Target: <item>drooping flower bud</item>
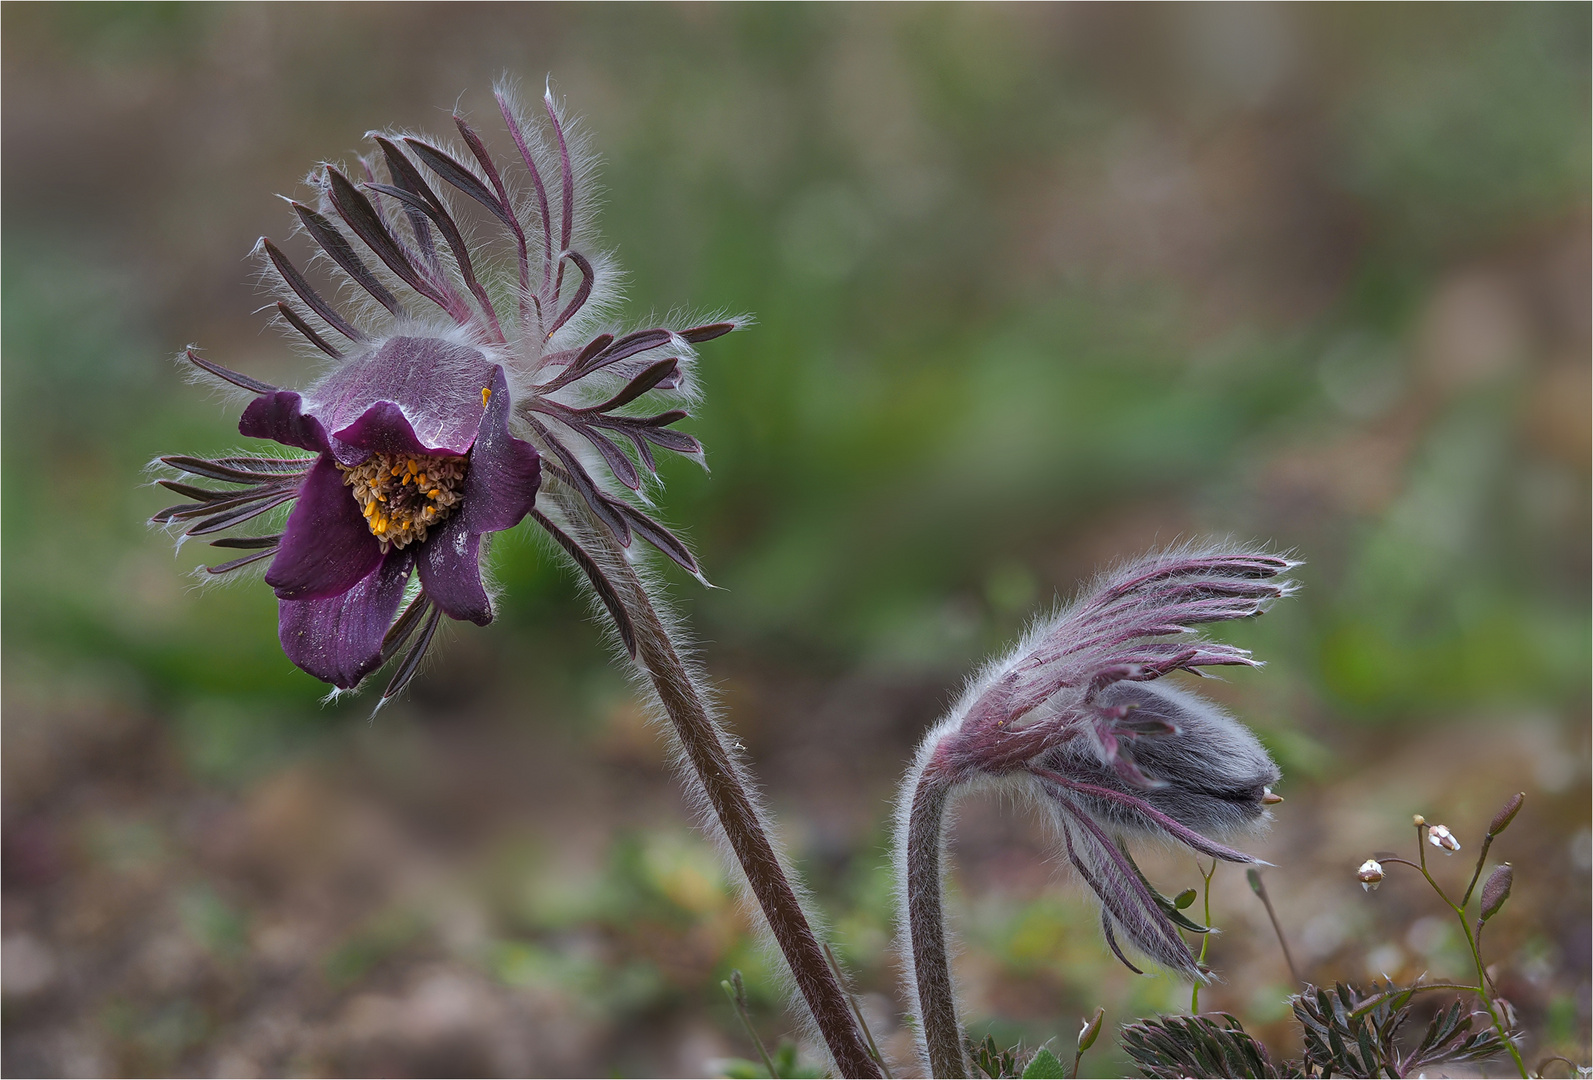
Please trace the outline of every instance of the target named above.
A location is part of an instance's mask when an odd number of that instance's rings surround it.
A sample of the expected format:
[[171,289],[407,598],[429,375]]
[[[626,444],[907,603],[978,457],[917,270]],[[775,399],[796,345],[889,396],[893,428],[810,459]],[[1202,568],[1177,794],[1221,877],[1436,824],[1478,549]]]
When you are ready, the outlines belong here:
[[[931,1075],[966,1075],[945,942],[940,868],[948,806],[963,789],[995,784],[1036,799],[1051,812],[1069,861],[1099,903],[1106,946],[1136,973],[1118,937],[1161,966],[1198,982],[1211,977],[1181,934],[1210,932],[1182,915],[1182,905],[1159,894],[1136,865],[1126,843],[1135,834],[1178,843],[1214,859],[1253,865],[1255,858],[1211,838],[1252,830],[1268,821],[1279,770],[1255,735],[1211,702],[1171,684],[1170,675],[1218,666],[1259,666],[1248,651],[1201,635],[1206,624],[1255,617],[1296,588],[1284,575],[1299,563],[1252,548],[1221,545],[1180,547],[1123,564],[1100,578],[1073,602],[1038,622],[1013,651],[975,676],[951,711],[925,736],[902,788],[896,848],[910,984]],[[1095,1040],[1100,1013],[1081,1033],[1081,1050]]]
[[1513,869],[1510,863],[1503,863],[1494,870],[1483,887],[1480,902],[1480,919],[1485,922],[1498,912],[1510,894],[1513,883]]
[[1382,866],[1376,859],[1367,859],[1359,868],[1357,872],[1357,879],[1362,885],[1364,890],[1369,892],[1377,889],[1383,881],[1385,874]]
[[1430,826],[1428,833],[1428,842],[1434,846],[1439,848],[1452,855],[1461,849],[1461,844],[1446,826],[1442,825]]
[[1490,838],[1504,832],[1519,811],[1524,801],[1524,792],[1518,792],[1510,798],[1489,825],[1487,834]]

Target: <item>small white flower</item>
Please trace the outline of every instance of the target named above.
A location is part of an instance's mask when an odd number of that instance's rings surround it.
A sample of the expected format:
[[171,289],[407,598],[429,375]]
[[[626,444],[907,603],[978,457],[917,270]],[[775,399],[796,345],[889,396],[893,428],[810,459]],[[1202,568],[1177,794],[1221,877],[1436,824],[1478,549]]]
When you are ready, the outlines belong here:
[[1384,871],[1380,863],[1374,859],[1368,859],[1358,868],[1357,879],[1362,885],[1364,890],[1371,891],[1379,887],[1384,878]]
[[1432,845],[1440,848],[1448,854],[1452,854],[1460,850],[1461,845],[1446,826],[1440,825],[1434,825],[1429,828],[1428,835],[1428,840]]

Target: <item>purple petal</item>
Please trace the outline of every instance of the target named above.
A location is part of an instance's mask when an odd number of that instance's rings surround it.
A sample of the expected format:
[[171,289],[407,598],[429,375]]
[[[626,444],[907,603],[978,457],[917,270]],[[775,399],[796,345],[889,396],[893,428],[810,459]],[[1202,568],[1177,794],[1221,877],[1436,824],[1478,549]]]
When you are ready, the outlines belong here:
[[281,548],[265,575],[266,582],[274,588],[279,599],[305,601],[337,596],[351,589],[375,569],[382,557],[379,543],[370,530],[350,489],[344,485],[343,475],[329,454],[322,454],[304,480],[285,527]]
[[471,454],[460,511],[425,541],[416,557],[422,584],[440,609],[453,618],[485,625],[494,617],[480,574],[481,535],[514,527],[533,509],[541,475],[540,455],[533,446],[510,435],[507,427],[511,406],[504,373],[499,366],[492,369],[491,395]]
[[[1144,880],[1117,845],[1093,819],[1065,797],[1054,793],[1050,804],[1057,815],[1069,859],[1103,906],[1108,933],[1114,922],[1137,948],[1161,965],[1188,978],[1202,978],[1195,959],[1170,920],[1162,913]],[[1111,941],[1114,952],[1118,952],[1116,941]]]
[[511,406],[502,367],[495,367],[491,374],[491,394],[470,458],[460,515],[470,532],[477,534],[506,530],[518,524],[533,508],[540,482],[541,470],[540,454],[532,445],[511,435],[508,430]]
[[245,436],[272,440],[287,445],[318,452],[325,452],[330,448],[325,427],[316,417],[302,413],[302,399],[298,393],[290,391],[278,391],[259,396],[247,406],[239,422],[239,432]]
[[395,616],[411,571],[413,557],[405,551],[395,550],[379,561],[366,576],[338,595],[312,600],[282,600],[279,605],[279,637],[285,653],[298,667],[317,678],[344,689],[352,689],[365,676],[380,666],[383,639]]
[[335,371],[311,396],[311,412],[337,437],[352,444],[376,430],[389,430],[390,423],[361,427],[357,425],[378,402],[392,403],[401,412],[419,445],[431,452],[463,455],[470,450],[485,412],[481,391],[493,386],[494,367],[479,350],[437,338],[392,337],[373,352]]
[[[342,450],[347,464],[354,464],[365,458],[367,451],[408,456],[443,453],[453,454],[458,452],[446,447],[426,447],[416,436],[412,426],[399,406],[389,401],[382,401],[374,404],[352,424],[335,432],[334,437],[339,445],[333,451]],[[348,454],[348,448],[357,448],[358,453]]]
[[1255,857],[1220,844],[1181,824],[1143,799],[1130,794],[1071,779],[1057,772],[1038,765],[1030,765],[1030,771],[1043,780],[1067,789],[1130,807],[1159,826],[1175,839],[1198,851],[1211,857],[1242,864],[1254,864],[1261,861]]
[[471,531],[461,512],[432,533],[418,551],[417,566],[422,586],[438,607],[451,618],[483,625],[490,623],[493,617],[491,604],[483,586],[480,570],[481,533]]

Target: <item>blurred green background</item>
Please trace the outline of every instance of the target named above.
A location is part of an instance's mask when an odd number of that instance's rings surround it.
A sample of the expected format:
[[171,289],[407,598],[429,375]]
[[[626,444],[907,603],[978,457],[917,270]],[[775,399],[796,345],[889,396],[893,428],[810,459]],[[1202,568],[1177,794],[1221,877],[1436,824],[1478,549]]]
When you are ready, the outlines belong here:
[[[740,967],[770,1045],[794,1028],[713,852],[692,829],[667,760],[565,568],[526,535],[498,543],[501,617],[490,629],[455,628],[407,699],[371,719],[368,697],[332,705],[277,649],[273,598],[258,581],[198,590],[188,573],[202,558],[143,525],[164,502],[143,469],[155,455],[237,446],[235,416],[170,362],[191,341],[227,365],[291,386],[309,374],[256,310],[254,239],[290,236],[287,195],[317,161],[350,157],[373,127],[445,132],[456,101],[497,142],[489,91],[499,74],[555,86],[604,158],[602,233],[629,272],[627,314],[752,312],[756,327],[704,347],[699,435],[713,472],[670,466],[665,504],[722,592],[671,584],[888,1052],[911,1068],[896,986],[884,841],[891,789],[914,744],[974,665],[1104,563],[1188,536],[1256,538],[1305,557],[1302,595],[1229,634],[1270,661],[1211,690],[1256,728],[1284,765],[1286,802],[1260,852],[1296,957],[1316,980],[1463,974],[1458,937],[1408,880],[1364,896],[1351,872],[1371,850],[1408,846],[1411,812],[1449,823],[1471,852],[1498,803],[1524,789],[1527,808],[1493,854],[1517,865],[1517,889],[1488,946],[1536,1054],[1589,1058],[1589,7],[1585,5],[1161,6],[7,4],[3,18],[4,1068],[9,1075],[702,1075],[751,1050],[717,984]],[[1187,989],[1117,968],[1048,838],[1009,806],[970,801],[959,828],[952,904],[970,1029],[1070,1050],[1079,1017],[1104,1004],[1111,1024],[1187,1004]],[[1287,969],[1240,874],[1217,875],[1214,1007],[1231,1009],[1287,1051]],[[1169,853],[1146,863],[1168,893],[1196,882],[1193,860]],[[1114,1076],[1127,1066],[1103,1038],[1084,1072]]]

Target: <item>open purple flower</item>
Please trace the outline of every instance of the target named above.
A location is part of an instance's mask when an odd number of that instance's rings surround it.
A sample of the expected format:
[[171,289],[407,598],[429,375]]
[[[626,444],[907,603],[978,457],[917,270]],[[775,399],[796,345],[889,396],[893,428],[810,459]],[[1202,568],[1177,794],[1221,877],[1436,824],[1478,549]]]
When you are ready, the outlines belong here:
[[[379,154],[360,160],[357,174],[327,164],[313,173],[314,205],[289,200],[301,228],[329,269],[363,297],[359,316],[346,316],[268,239],[259,247],[283,323],[334,365],[306,392],[280,389],[186,352],[199,371],[255,395],[243,410],[239,432],[290,449],[218,458],[163,457],[169,468],[229,486],[215,489],[169,478],[159,483],[190,501],[155,514],[154,522],[183,527],[185,536],[212,537],[287,507],[280,532],[214,538],[211,545],[248,552],[206,570],[219,576],[269,559],[264,578],[279,598],[279,637],[290,660],[315,677],[347,690],[402,653],[383,698],[396,694],[413,676],[443,616],[485,625],[494,615],[482,568],[486,537],[532,517],[588,576],[629,651],[636,651],[632,621],[590,542],[599,529],[627,550],[638,535],[694,575],[701,573],[687,546],[633,503],[646,481],[656,480],[658,448],[701,459],[701,445],[672,426],[688,414],[682,407],[636,412],[637,402],[659,398],[676,407],[692,402],[692,346],[736,329],[735,320],[619,333],[600,326],[615,276],[605,257],[586,254],[585,168],[549,95],[544,97],[548,137],[525,119],[502,88],[497,103],[523,171],[518,177],[501,170],[469,122],[455,115],[462,151],[412,136],[374,135]],[[472,247],[449,195],[478,215],[493,241]],[[496,277],[477,270],[497,263],[514,269]]]

